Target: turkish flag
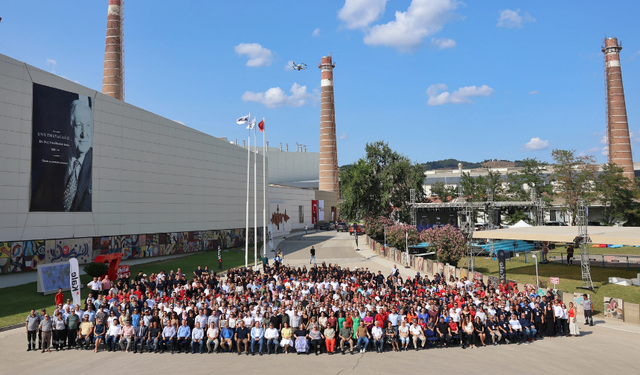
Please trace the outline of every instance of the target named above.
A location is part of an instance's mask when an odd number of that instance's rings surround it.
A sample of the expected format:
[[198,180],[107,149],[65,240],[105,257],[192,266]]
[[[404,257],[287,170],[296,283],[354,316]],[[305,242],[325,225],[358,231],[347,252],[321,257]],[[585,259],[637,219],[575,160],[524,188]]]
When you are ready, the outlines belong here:
[[263,132],[264,130],[264,119],[263,117],[262,121],[260,121],[258,125],[259,131]]

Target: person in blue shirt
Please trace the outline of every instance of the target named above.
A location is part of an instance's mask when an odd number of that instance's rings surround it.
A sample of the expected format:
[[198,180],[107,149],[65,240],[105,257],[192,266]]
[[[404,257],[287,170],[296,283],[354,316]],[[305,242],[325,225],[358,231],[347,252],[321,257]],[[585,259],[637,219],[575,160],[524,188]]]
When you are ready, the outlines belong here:
[[529,342],[533,340],[537,332],[530,320],[526,318],[526,314],[522,312],[520,320],[519,321],[525,334],[525,343],[528,345]]
[[140,317],[139,312],[138,314],[138,309],[136,308],[131,316],[131,325],[135,328],[137,329],[139,327]]
[[177,339],[178,349],[179,353],[183,348],[186,354],[188,352],[188,347],[191,335],[191,329],[187,324],[187,320],[183,318],[182,325],[178,328],[177,335]]
[[253,328],[251,330],[251,351],[252,355],[255,355],[255,349],[254,351],[255,344],[259,344],[259,355],[263,356],[262,355],[263,347],[264,330],[261,326],[260,322],[256,321]]
[[199,354],[202,354],[203,350],[204,329],[200,328],[200,323],[196,322],[194,328],[192,332],[191,348],[191,354],[195,354],[196,346],[199,350]]
[[229,329],[229,324],[227,321],[224,328],[221,331],[221,335],[222,339],[220,344],[223,350],[223,352],[227,352],[231,351],[233,340],[234,335],[234,331],[230,328]]

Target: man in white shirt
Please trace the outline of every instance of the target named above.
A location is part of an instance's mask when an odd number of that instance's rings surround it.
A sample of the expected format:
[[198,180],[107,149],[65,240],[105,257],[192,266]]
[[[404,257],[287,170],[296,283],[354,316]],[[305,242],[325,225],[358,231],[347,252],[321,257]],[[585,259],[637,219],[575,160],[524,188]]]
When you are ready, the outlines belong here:
[[267,353],[270,354],[272,353],[272,348],[276,355],[278,354],[278,349],[279,341],[277,340],[279,336],[278,330],[274,327],[273,323],[269,323],[269,328],[267,328],[265,332],[264,337],[266,341],[267,349]]
[[523,334],[523,330],[521,325],[518,319],[517,318],[516,314],[511,314],[510,320],[509,323],[511,327],[514,336],[517,337],[519,346],[522,342]]
[[374,343],[374,347],[378,353],[382,353],[384,348],[383,334],[383,330],[377,325],[379,324],[377,320],[374,322],[374,326],[372,329],[372,334]]
[[[207,343],[208,353],[215,352],[217,352],[219,344],[219,330],[216,326],[214,322],[210,323],[209,327],[207,331]],[[213,350],[211,347],[212,343],[214,346]]]
[[202,352],[203,347],[202,343],[204,336],[204,330],[200,327],[200,323],[196,322],[193,330],[192,331],[191,349],[192,348],[191,354],[195,354],[195,348],[198,347],[200,355]]
[[94,277],[92,281],[87,284],[88,287],[91,288],[91,293],[94,299],[96,299],[102,290],[102,282],[98,281],[98,277]]
[[415,349],[416,349],[417,352],[419,350],[418,345],[418,340],[422,340],[422,348],[424,349],[427,340],[423,333],[422,327],[416,323],[415,322],[410,326],[410,331]]
[[563,334],[563,327],[562,320],[563,314],[564,312],[560,301],[556,300],[553,303],[553,307],[556,323],[556,331],[561,337]]

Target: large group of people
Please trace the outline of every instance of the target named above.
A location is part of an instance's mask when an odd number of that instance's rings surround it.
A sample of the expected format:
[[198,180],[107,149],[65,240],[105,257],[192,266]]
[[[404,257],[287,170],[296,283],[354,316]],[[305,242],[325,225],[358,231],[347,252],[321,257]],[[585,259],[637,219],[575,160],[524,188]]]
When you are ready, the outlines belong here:
[[[288,354],[355,353],[416,350],[451,347],[476,348],[488,345],[528,344],[542,337],[579,336],[576,305],[567,306],[551,290],[544,296],[537,295],[535,290],[519,290],[506,284],[497,287],[485,284],[480,280],[459,279],[438,274],[431,278],[419,275],[403,278],[395,267],[388,276],[361,268],[351,269],[323,263],[309,268],[280,265],[260,271],[242,268],[228,270],[225,278],[200,267],[189,276],[180,270],[147,275],[140,272],[136,277],[114,280],[96,278],[91,283],[91,292],[82,306],[64,300],[62,291],[56,295],[56,308],[51,317],[44,309],[39,313],[33,310],[26,320],[28,350],[46,351],[72,349],[119,351],[138,353],[235,353],[239,355]],[[591,310],[591,301],[585,296],[584,308]]]

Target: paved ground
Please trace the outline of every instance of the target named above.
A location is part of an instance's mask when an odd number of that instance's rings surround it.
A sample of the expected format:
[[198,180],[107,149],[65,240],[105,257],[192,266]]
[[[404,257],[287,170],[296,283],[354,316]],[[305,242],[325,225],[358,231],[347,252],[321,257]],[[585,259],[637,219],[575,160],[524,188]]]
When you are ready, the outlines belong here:
[[[428,372],[443,373],[448,372],[512,374],[529,374],[547,372],[561,373],[570,371],[582,374],[626,373],[636,373],[640,365],[637,349],[640,338],[640,328],[633,326],[596,321],[596,327],[581,327],[582,336],[575,338],[556,338],[539,341],[529,346],[515,345],[463,350],[459,348],[433,349],[417,352],[343,355],[298,356],[294,354],[248,357],[231,354],[193,355],[102,353],[95,354],[88,351],[69,351],[54,353],[26,352],[26,335],[23,328],[0,333],[0,351],[3,355],[2,373],[25,373],[56,374],[66,371],[82,373],[93,372],[100,367],[109,368],[115,371],[170,374],[177,373],[209,374],[213,372],[228,374],[244,373],[279,374],[416,374]],[[367,267],[388,273],[393,264],[368,251],[354,251],[354,238],[344,233],[325,232],[299,237],[291,237],[279,244],[285,254],[285,263],[297,266],[309,266],[309,249],[312,245],[316,247],[317,260],[340,264],[346,267]],[[400,267],[402,272],[413,276],[413,272]]]

